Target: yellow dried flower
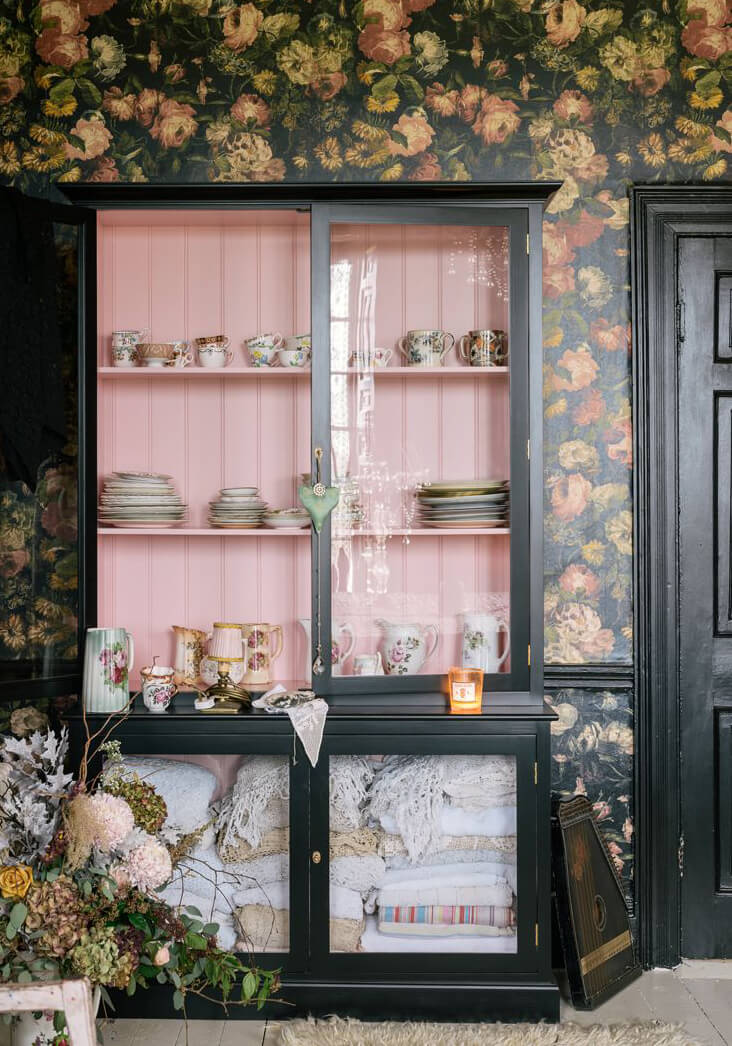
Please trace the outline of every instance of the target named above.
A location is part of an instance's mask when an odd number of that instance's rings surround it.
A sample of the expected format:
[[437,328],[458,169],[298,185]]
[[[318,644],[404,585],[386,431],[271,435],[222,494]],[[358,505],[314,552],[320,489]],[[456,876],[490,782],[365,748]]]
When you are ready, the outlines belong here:
[[726,158],[722,157],[708,166],[704,171],[702,175],[703,180],[708,181],[712,181],[724,175],[727,169],[727,163]]
[[652,167],[658,168],[664,165],[666,161],[666,156],[663,139],[659,133],[652,133],[638,143],[638,150],[645,163]]
[[34,73],[34,78],[36,85],[43,89],[48,89],[52,84],[54,80],[58,78],[59,74],[45,67],[38,67]]
[[397,162],[381,173],[380,178],[381,181],[395,181],[400,179],[404,171],[403,163]]
[[582,554],[585,561],[592,565],[600,566],[604,561],[605,545],[598,540],[594,540],[587,543],[582,546]]
[[377,113],[383,113],[392,112],[398,107],[400,99],[397,91],[392,91],[382,98],[378,98],[373,95],[369,95],[366,99],[365,104],[366,109],[370,112]]
[[0,892],[4,899],[23,899],[33,884],[33,873],[30,867],[23,865],[11,865],[0,868]]
[[300,170],[306,170],[309,166],[310,163],[308,158],[302,154],[298,154],[293,157],[293,163],[296,168]]
[[633,162],[633,158],[629,152],[622,151],[615,154],[615,158],[617,162],[623,166],[627,167],[631,166]]
[[352,125],[353,131],[357,136],[366,141],[374,141],[376,142],[383,141],[388,137],[388,133],[384,128],[378,127],[361,120],[355,120]]
[[562,397],[554,403],[547,406],[545,410],[545,417],[549,419],[560,416],[566,413],[567,405],[567,401],[565,397]]
[[554,326],[548,330],[544,337],[543,345],[550,348],[557,347],[562,343],[564,333],[562,328],[558,326]]
[[255,74],[252,79],[252,84],[259,93],[265,95],[270,95],[274,93],[277,83],[277,74],[272,71],[265,70]]
[[0,142],[0,173],[10,176],[17,174],[21,168],[18,150],[16,143],[11,141]]
[[67,95],[59,104],[49,99],[44,99],[42,103],[42,109],[45,115],[52,117],[59,117],[68,116],[74,113],[77,107],[77,103],[76,98],[72,95]]
[[55,146],[63,146],[66,141],[65,135],[59,131],[55,131],[40,124],[35,123],[30,125],[29,130],[29,137],[34,141],[44,145]]
[[600,76],[600,70],[591,66],[585,66],[576,72],[575,79],[579,86],[586,91],[591,91],[595,90],[599,82]]
[[685,116],[678,116],[675,121],[675,125],[676,129],[686,136],[693,137],[705,137],[709,134],[709,129],[708,125]]
[[708,91],[703,96],[696,91],[691,92],[689,99],[691,106],[696,109],[705,110],[716,108],[722,102],[724,95],[720,88],[717,86]]
[[317,146],[314,151],[321,165],[325,170],[332,171],[340,169],[343,164],[343,159],[338,139],[334,136],[330,136]]
[[64,165],[66,158],[63,151],[57,151],[47,152],[43,149],[39,147],[32,147],[23,154],[21,160],[22,165],[25,169],[41,173],[47,173],[57,169]]
[[366,63],[359,63],[356,71],[359,80],[366,85],[369,86],[373,83],[375,79],[384,74],[377,69],[369,67]]

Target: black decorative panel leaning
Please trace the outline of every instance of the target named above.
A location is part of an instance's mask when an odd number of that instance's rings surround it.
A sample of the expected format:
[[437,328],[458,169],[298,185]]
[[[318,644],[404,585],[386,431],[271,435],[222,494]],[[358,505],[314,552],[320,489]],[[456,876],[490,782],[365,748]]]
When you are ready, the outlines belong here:
[[716,402],[716,451],[714,465],[715,472],[714,483],[716,492],[715,521],[715,562],[716,566],[715,595],[716,633],[721,636],[732,635],[732,424],[732,396],[720,395]]
[[717,719],[717,764],[718,768],[717,783],[718,793],[717,797],[718,835],[719,842],[718,857],[718,889],[725,892],[732,891],[732,708],[728,711],[719,711]]
[[720,361],[732,361],[732,273],[718,272],[716,276],[716,298],[715,305],[716,317],[715,360]]

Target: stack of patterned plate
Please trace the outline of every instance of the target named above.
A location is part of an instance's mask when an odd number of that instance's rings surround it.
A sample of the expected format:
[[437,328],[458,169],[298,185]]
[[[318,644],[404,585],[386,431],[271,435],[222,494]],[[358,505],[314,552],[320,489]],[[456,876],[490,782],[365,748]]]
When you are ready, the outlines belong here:
[[306,510],[301,507],[290,508],[266,511],[264,521],[267,527],[275,529],[299,529],[310,525],[310,517]]
[[120,472],[114,473],[106,479],[100,498],[99,513],[99,524],[123,528],[159,528],[175,526],[186,518],[187,506],[182,501],[169,475],[140,472]]
[[487,479],[431,483],[422,486],[415,492],[418,500],[421,525],[428,528],[451,529],[490,528],[504,527],[508,526],[509,496],[507,481]]
[[210,502],[209,521],[212,527],[246,529],[256,529],[262,527],[265,513],[268,507],[267,503],[259,497],[259,488],[254,487],[221,488],[218,498]]

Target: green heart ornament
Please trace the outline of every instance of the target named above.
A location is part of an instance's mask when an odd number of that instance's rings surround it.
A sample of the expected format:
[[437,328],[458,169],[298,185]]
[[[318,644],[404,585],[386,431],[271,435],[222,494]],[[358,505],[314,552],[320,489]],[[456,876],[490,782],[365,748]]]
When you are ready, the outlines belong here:
[[315,530],[319,534],[325,521],[338,503],[340,494],[339,488],[335,486],[325,486],[318,481],[313,487],[303,485],[298,488],[299,499],[311,517]]

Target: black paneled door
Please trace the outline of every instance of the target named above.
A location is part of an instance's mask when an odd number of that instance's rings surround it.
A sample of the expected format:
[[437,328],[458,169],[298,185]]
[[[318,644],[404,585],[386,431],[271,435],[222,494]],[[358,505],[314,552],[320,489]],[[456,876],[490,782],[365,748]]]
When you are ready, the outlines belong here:
[[679,378],[679,523],[680,673],[682,760],[681,767],[682,863],[682,956],[695,958],[732,957],[732,236],[706,236],[679,239],[677,327]]

